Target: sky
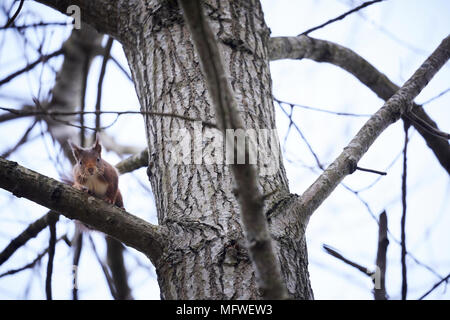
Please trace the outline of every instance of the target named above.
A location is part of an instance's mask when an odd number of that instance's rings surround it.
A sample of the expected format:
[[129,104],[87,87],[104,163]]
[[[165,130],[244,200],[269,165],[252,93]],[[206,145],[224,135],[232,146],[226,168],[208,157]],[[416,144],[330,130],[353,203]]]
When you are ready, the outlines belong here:
[[[386,282],[388,297],[399,300],[401,289],[400,238],[402,155],[404,137],[403,124],[398,122],[387,129],[377,140],[360,162],[360,166],[385,171],[387,175],[380,178],[374,174],[358,172],[344,179],[344,184],[354,190],[361,190],[374,183],[372,187],[360,192],[359,197],[342,186],[338,187],[312,216],[307,231],[307,237],[311,284],[316,299],[372,299],[372,282],[368,277],[327,254],[322,248],[323,243],[329,245],[348,258],[370,268],[374,267],[377,246],[378,226],[373,218],[386,209],[390,234]],[[385,0],[310,34],[314,38],[329,40],[354,50],[398,85],[402,85],[448,34],[450,29],[450,2],[443,0]],[[449,178],[415,129],[410,129],[408,150],[407,247],[415,258],[443,277],[450,272],[450,235]],[[283,60],[270,63],[274,96],[280,100],[328,110],[371,115],[383,105],[383,101],[347,72],[332,65],[305,60],[301,61]],[[261,0],[266,22],[273,36],[294,36],[341,14],[358,5],[361,1],[335,0]],[[323,164],[330,164],[368,119],[363,117],[344,117],[295,108],[293,117]],[[32,140],[9,158],[29,168],[58,179],[61,172],[71,172],[68,162],[56,168],[53,163],[59,156],[59,150],[45,133],[45,127],[36,126],[31,133]],[[293,129],[282,146],[285,151],[284,160],[291,191],[300,195],[320,173],[304,141]],[[46,209],[27,200],[14,198],[10,193],[0,190],[0,249],[4,247],[32,221],[45,214]],[[32,73],[0,87],[0,106],[18,108],[35,96],[44,98],[53,84],[54,74],[50,69],[37,67]],[[0,31],[0,79],[23,66],[25,59],[31,61],[37,57],[36,49],[42,41],[44,32],[27,33],[30,43],[25,43],[13,32]],[[40,266],[17,275],[0,278],[0,299],[45,299],[45,273],[46,261],[44,257]],[[102,103],[106,110],[140,110],[133,84],[113,64],[109,63],[103,89],[104,93]],[[153,223],[157,223],[153,201],[133,201],[140,198],[153,199],[143,168],[134,173],[122,176],[120,182],[127,210]],[[154,269],[144,256],[131,249],[126,257],[134,297],[138,299],[160,299]],[[94,255],[89,254],[90,242],[85,240],[85,250],[78,272],[81,299],[101,299],[110,297],[103,275]],[[71,299],[71,251],[63,242],[57,244],[54,280],[54,296],[59,299]],[[117,123],[107,131],[121,143],[131,144],[139,148],[145,148],[144,123],[138,115],[120,117]],[[437,276],[408,256],[407,260],[409,293],[408,298],[417,299],[439,280]],[[49,234],[45,230],[0,267],[0,274],[31,261],[47,245]],[[29,118],[0,124],[0,153],[13,146],[30,124]],[[39,4],[27,2],[17,22],[45,21],[68,21],[66,17]],[[425,105],[424,109],[444,131],[450,132],[450,93]],[[450,66],[448,62],[416,99],[417,104],[427,101],[450,87]],[[43,48],[45,52],[55,51],[70,32],[69,26],[47,29]],[[96,58],[88,80],[87,106],[95,105],[96,87],[101,61]],[[283,142],[290,122],[275,103],[279,140]],[[58,235],[73,234],[73,223],[63,217],[58,224]],[[100,233],[90,233],[100,256],[105,254],[104,242]],[[450,294],[443,285],[427,297],[434,299],[450,299]],[[127,66],[121,46],[116,41],[111,54]],[[113,164],[121,159],[111,152],[104,156]],[[49,63],[57,70],[62,59],[56,58]],[[44,83],[40,89],[36,84],[39,79]]]

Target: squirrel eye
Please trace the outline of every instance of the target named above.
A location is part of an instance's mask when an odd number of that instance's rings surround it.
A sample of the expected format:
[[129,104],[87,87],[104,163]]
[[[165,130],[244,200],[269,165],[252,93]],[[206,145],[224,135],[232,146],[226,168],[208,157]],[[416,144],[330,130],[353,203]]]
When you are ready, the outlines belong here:
[[100,160],[100,158],[97,158],[96,161],[99,162]]
[[80,159],[79,163],[81,166],[83,164],[81,160]]

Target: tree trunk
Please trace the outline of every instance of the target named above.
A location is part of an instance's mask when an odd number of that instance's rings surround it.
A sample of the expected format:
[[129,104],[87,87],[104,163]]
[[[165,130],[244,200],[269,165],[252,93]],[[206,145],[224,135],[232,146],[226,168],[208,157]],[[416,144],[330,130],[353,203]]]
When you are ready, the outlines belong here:
[[[129,27],[120,38],[131,68],[142,111],[164,113],[169,116],[144,115],[147,132],[150,165],[147,171],[155,197],[159,224],[168,227],[170,242],[156,265],[162,299],[255,299],[260,297],[252,264],[248,256],[239,213],[239,206],[234,192],[232,175],[225,161],[226,151],[223,147],[219,130],[201,124],[214,122],[215,116],[195,51],[179,8],[171,0],[136,8],[136,13],[130,16]],[[259,2],[255,1],[207,1],[204,8],[218,39],[245,127],[254,129],[257,135],[259,180],[262,193],[266,195],[264,204],[275,246],[290,295],[294,298],[313,299],[307,268],[308,263],[305,236],[306,223],[295,223],[288,206],[296,196],[290,194],[279,148],[276,132],[267,49],[269,34]],[[186,118],[200,120],[195,122]]]

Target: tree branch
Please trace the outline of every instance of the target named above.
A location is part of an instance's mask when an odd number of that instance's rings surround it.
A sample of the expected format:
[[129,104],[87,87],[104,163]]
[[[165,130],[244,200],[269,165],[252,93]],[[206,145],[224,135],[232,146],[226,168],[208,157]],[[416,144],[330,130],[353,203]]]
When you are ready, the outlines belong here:
[[31,239],[35,237],[45,228],[51,223],[52,223],[58,219],[58,214],[50,210],[48,213],[34,222],[29,225],[22,233],[12,240],[9,244],[0,254],[0,266],[6,261],[20,248],[24,245]]
[[387,299],[385,283],[386,267],[386,259],[387,249],[389,242],[387,234],[388,230],[387,215],[385,211],[380,214],[379,221],[379,228],[378,247],[377,251],[376,264],[378,268],[377,272],[379,272],[379,288],[377,288],[377,279],[375,279],[375,285],[374,296],[375,300],[385,300]]
[[[337,66],[347,71],[353,75],[382,99],[386,101],[394,95],[400,88],[392,82],[383,74],[375,68],[367,61],[356,53],[349,49],[329,41],[321,40],[305,36],[298,37],[275,37],[270,39],[269,46],[269,52],[270,60],[287,59],[310,59],[319,62],[327,62]],[[446,171],[450,174],[450,147],[449,143],[441,138],[434,135],[425,128],[416,122],[412,122],[414,128],[420,133],[439,161]],[[413,103],[412,112],[429,125],[437,130],[438,128],[436,124],[425,112],[421,106]]]
[[147,255],[154,265],[162,253],[165,240],[161,226],[155,226],[115,206],[111,205],[100,199],[90,196],[67,185],[23,167],[14,162],[0,158],[0,187],[11,192],[18,197],[24,197],[59,213],[70,219],[76,219],[102,232]]
[[[273,248],[266,218],[263,212],[263,197],[258,187],[256,170],[254,166],[249,164],[233,164],[232,169],[237,189],[237,196],[241,211],[241,217],[245,232],[250,256],[254,266],[259,287],[265,299],[282,299],[287,298],[287,291],[281,273],[281,269]],[[201,64],[209,94],[215,107],[217,125],[224,134],[226,129],[235,129],[243,128],[243,124],[237,109],[237,104],[225,71],[222,58],[214,35],[202,11],[200,0],[178,0],[183,10],[183,14],[189,28]]]
[[144,149],[144,150],[123,160],[117,164],[116,163],[116,168],[119,172],[121,174],[127,173],[148,165],[149,157],[148,153],[148,149]]
[[447,61],[450,57],[450,36],[448,36],[431,55],[402,87],[368,120],[339,156],[317,179],[303,194],[296,203],[296,209],[303,221],[307,221],[312,214],[344,178],[345,176],[354,172],[358,162],[381,133],[391,124],[397,121],[403,113],[408,112],[412,105],[413,100],[428,83],[436,73]]

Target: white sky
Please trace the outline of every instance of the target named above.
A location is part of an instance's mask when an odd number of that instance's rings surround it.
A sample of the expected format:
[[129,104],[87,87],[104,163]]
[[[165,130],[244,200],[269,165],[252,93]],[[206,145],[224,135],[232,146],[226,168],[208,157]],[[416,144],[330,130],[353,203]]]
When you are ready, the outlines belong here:
[[[450,2],[443,0],[386,0],[309,35],[316,38],[329,40],[350,48],[360,54],[398,85],[403,84],[450,31]],[[361,202],[354,194],[339,186],[312,217],[307,233],[311,281],[316,299],[372,299],[372,283],[367,277],[325,253],[321,244],[331,245],[348,258],[368,267],[374,266],[377,243],[377,225]],[[407,246],[414,256],[445,277],[450,271],[450,237],[449,178],[417,132],[410,128],[410,143],[408,147],[408,189]],[[307,61],[285,61],[271,62],[274,96],[282,100],[337,111],[372,114],[384,103],[350,74],[332,65]],[[360,162],[360,166],[389,172],[375,186],[359,194],[377,216],[385,208],[388,213],[389,228],[396,239],[400,239],[401,195],[401,157],[388,169],[389,165],[403,149],[403,125],[399,122],[386,130]],[[362,2],[360,1],[332,0],[262,0],[266,21],[274,36],[292,36],[337,16]],[[331,163],[367,119],[343,117],[296,109],[293,116],[323,163]],[[15,198],[0,189],[0,250],[32,221],[43,215],[47,210],[27,200]],[[315,161],[298,135],[293,129],[286,144],[285,164],[292,192],[300,194],[313,182],[319,172],[308,169]],[[56,170],[51,160],[57,157],[58,150],[48,138],[40,136],[41,128],[37,125],[30,137],[37,137],[12,155],[11,159],[27,167],[56,178],[61,170],[69,172],[69,166]],[[46,258],[38,269],[0,279],[0,299],[28,298],[45,299],[45,278]],[[113,64],[109,64],[104,84],[102,105],[108,110],[139,110],[134,87]],[[145,197],[151,199],[138,182],[148,185],[145,170],[141,169],[136,174],[122,176],[120,184],[127,210],[156,224],[156,217],[153,202],[133,201]],[[80,295],[82,299],[110,298],[103,276],[86,240],[79,271]],[[127,255],[126,261],[132,271],[130,279],[135,299],[160,299],[153,269],[148,271],[149,264],[144,256]],[[29,102],[38,92],[37,82],[41,71],[40,66],[32,73],[0,87],[0,106],[19,108],[22,102],[11,98],[16,96]],[[24,65],[24,46],[15,33],[0,31],[0,79]],[[59,299],[71,299],[71,251],[61,242],[57,247],[54,281],[54,296]],[[109,131],[120,143],[129,143],[144,148],[145,142],[143,120],[138,116],[123,116]],[[439,279],[409,258],[408,263],[409,299],[418,298]],[[401,279],[400,246],[391,238],[388,251],[387,292],[392,299],[400,298]],[[47,247],[48,233],[46,229],[0,268],[0,273],[21,266],[34,259],[37,253]],[[30,123],[29,118],[0,124],[0,153],[14,145]],[[449,93],[425,106],[427,112],[444,131],[450,131]],[[450,87],[450,65],[446,64],[415,101],[421,103]],[[26,2],[23,13],[33,12],[50,21],[65,21],[65,17],[41,5]],[[46,33],[45,50],[51,52],[60,46],[62,40],[69,35],[69,29],[52,28],[53,34]],[[357,172],[343,181],[353,189],[363,188],[379,177],[372,174]],[[95,106],[96,86],[101,60],[96,58],[88,85],[87,106]],[[280,141],[284,139],[288,124],[286,117],[276,106]],[[40,94],[42,99],[53,83],[54,75],[47,71],[42,75],[45,85]],[[58,235],[73,231],[72,223],[62,217],[58,225]],[[437,299],[450,299],[443,285],[428,297]],[[105,254],[104,242],[99,234],[93,234],[100,256]],[[115,43],[112,54],[126,64],[120,45]],[[38,45],[43,33],[32,32],[27,35]],[[28,46],[25,51],[30,62],[37,56]],[[107,154],[106,158],[114,164],[120,159],[114,154]],[[51,62],[57,69],[61,59],[55,59]],[[23,295],[29,286],[28,296]]]

